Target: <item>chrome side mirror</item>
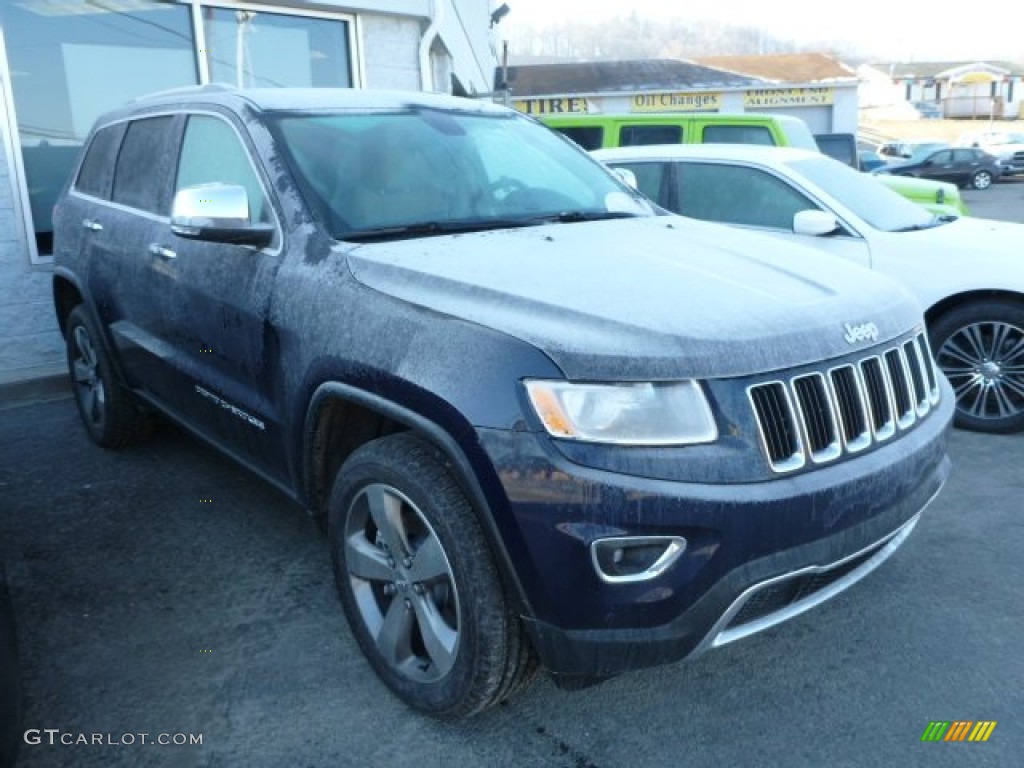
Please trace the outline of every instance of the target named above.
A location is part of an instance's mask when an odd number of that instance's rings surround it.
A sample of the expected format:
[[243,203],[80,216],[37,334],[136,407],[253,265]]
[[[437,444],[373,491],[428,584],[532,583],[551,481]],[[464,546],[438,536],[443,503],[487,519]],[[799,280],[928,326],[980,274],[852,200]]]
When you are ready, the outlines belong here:
[[184,238],[207,241],[250,245],[261,247],[268,245],[273,240],[274,228],[270,225],[251,222],[248,199],[245,188],[239,185],[212,183],[183,188],[176,193],[172,204],[171,229],[177,235]]

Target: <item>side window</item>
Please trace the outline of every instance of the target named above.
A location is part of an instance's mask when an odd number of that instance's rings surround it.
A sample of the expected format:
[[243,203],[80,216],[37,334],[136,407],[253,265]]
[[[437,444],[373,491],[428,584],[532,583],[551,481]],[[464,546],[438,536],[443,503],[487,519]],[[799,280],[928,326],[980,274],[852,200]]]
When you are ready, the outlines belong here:
[[191,115],[187,121],[178,167],[175,192],[183,188],[209,183],[238,184],[246,189],[251,221],[270,222],[269,208],[262,188],[247,151],[234,129],[225,120],[207,115]]
[[970,163],[980,159],[980,153],[972,149],[959,149],[953,151],[953,156],[954,162],[963,163],[965,162]]
[[620,130],[620,146],[635,146],[665,144],[677,144],[682,143],[682,127],[677,125],[623,125]]
[[732,165],[701,163],[680,163],[677,170],[677,198],[679,202],[679,213],[694,218],[724,223],[763,227],[791,231],[794,215],[801,210],[819,210],[818,206],[779,178],[758,169]]
[[613,167],[618,168],[624,168],[634,173],[636,177],[638,189],[645,196],[664,207],[668,205],[667,164],[655,162],[642,162],[628,163],[616,162]]
[[117,203],[158,214],[166,214],[168,206],[167,181],[164,175],[156,171],[160,158],[166,157],[168,142],[174,118],[169,116],[135,120],[128,126],[119,152],[113,181],[112,200]]
[[75,189],[82,193],[104,199],[109,199],[118,150],[124,130],[124,124],[116,124],[99,130],[93,137],[85,153],[75,184]]
[[771,146],[776,144],[769,128],[765,126],[749,125],[710,125],[704,127],[702,133],[702,143],[722,143],[753,144]]
[[599,149],[603,146],[603,141],[604,129],[599,126],[567,126],[565,127],[555,127],[556,130],[574,141],[584,149],[589,151]]
[[953,151],[942,151],[932,155],[929,159],[933,164],[947,164],[953,161]]

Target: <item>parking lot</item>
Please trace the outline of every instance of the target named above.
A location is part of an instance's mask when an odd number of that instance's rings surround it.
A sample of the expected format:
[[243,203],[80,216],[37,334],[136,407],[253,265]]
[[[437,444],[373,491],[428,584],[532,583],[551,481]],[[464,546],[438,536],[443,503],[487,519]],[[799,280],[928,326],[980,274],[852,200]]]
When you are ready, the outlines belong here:
[[[344,621],[333,584],[326,541],[306,514],[234,464],[169,426],[141,447],[115,453],[90,444],[67,395],[0,405],[0,559],[6,562],[18,626],[30,743],[21,746],[19,766],[552,766],[580,768],[591,766],[1010,766],[1024,753],[1024,609],[1024,519],[1021,515],[1023,437],[952,433],[953,477],[901,550],[867,579],[823,606],[773,630],[684,663],[627,675],[579,692],[558,691],[544,676],[517,699],[466,723],[442,724],[412,713],[391,697],[366,664]],[[975,214],[1024,222],[1024,179],[964,195]],[[998,722],[986,743],[922,743],[921,735],[932,720]]]

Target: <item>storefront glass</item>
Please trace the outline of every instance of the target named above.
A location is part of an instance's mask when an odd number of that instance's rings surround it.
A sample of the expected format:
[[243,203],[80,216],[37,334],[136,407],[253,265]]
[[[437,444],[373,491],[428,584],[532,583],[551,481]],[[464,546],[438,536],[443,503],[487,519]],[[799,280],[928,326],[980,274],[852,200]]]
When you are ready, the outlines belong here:
[[351,87],[352,81],[348,41],[348,24],[342,20],[305,17],[254,11],[204,7],[202,13],[207,49],[205,53],[211,82],[223,82],[239,87]]
[[98,115],[145,93],[198,83],[190,10],[189,6],[136,0],[109,0],[101,4],[52,0],[11,1],[3,4],[2,16],[19,137],[30,206],[39,254],[49,253],[52,247],[51,209],[70,172],[78,152],[94,120]]
[[[105,0],[101,3],[78,0],[3,0],[0,9],[30,213],[39,255],[52,253],[52,209],[94,120],[101,114],[143,94],[200,83],[199,62],[205,63],[210,82],[223,82],[239,87],[352,87],[353,77],[349,21],[335,17],[292,15],[233,7],[152,0]],[[194,37],[193,6],[206,39],[201,51]]]

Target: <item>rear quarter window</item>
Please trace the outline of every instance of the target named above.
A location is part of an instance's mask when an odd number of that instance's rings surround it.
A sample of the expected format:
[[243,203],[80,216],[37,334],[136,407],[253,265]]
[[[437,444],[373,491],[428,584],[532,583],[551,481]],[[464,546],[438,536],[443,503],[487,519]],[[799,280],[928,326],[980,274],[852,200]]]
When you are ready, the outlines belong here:
[[117,154],[124,131],[124,124],[116,124],[99,130],[94,135],[87,148],[74,185],[76,190],[84,194],[109,200]]

